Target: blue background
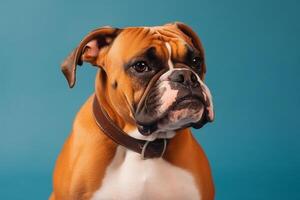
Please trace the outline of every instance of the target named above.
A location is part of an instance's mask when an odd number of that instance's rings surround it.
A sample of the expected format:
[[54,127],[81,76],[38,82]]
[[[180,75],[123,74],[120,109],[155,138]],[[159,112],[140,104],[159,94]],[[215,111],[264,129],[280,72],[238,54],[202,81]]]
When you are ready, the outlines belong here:
[[50,0],[40,1],[30,0],[24,1],[0,0],[0,36],[1,40],[0,55],[0,186],[0,199],[46,199],[52,190],[51,179],[54,163],[62,145],[69,133],[74,116],[89,95],[93,92],[95,69],[87,65],[78,70],[78,81],[74,90],[69,89],[59,67],[62,60],[79,42],[86,33],[99,26],[110,25],[117,27],[144,25],[159,25],[174,21],[182,21],[193,27],[196,32],[200,35],[206,49],[208,72],[206,81],[213,93],[216,111],[216,121],[200,130],[194,130],[195,135],[204,148],[211,162],[216,188],[216,200],[241,199],[300,199],[300,134],[299,130],[300,92],[299,78],[300,72],[300,22],[299,1],[256,0],[246,1],[236,0],[224,1],[220,0],[210,1],[191,0],[177,1],[96,1],[68,1]]

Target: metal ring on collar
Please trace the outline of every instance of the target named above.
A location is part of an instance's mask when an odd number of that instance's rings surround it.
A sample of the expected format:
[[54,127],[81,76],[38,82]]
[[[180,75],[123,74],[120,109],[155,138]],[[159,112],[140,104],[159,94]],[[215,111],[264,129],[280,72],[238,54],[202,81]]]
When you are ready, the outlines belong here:
[[[142,148],[141,157],[142,161],[143,160],[147,159],[145,157],[145,152],[147,147],[150,142],[153,142],[151,141],[146,141]],[[164,147],[162,152],[160,156],[161,158],[163,156],[166,150],[167,142],[166,138],[165,140],[164,138]]]

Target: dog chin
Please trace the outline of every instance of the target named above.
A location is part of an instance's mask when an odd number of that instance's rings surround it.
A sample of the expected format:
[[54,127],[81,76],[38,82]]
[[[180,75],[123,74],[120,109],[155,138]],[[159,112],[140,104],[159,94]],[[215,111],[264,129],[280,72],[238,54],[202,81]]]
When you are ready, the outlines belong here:
[[157,129],[149,134],[146,135],[141,133],[140,131],[135,132],[134,134],[129,134],[133,137],[144,140],[152,141],[159,138],[164,138],[168,139],[173,138],[176,134],[176,130],[178,130],[189,125],[198,121],[201,119],[204,111],[204,106],[199,107],[199,106],[196,108],[190,108],[188,107],[174,110],[170,110],[166,116],[158,121],[157,124]]
[[201,106],[193,107],[195,106],[188,107],[184,107],[179,109],[171,110],[168,112],[167,116],[162,119],[158,122],[157,129],[160,132],[173,131],[189,126],[190,124],[198,122],[201,119],[204,112],[204,107],[202,103]]
[[141,135],[148,137],[155,138],[170,138],[170,135],[174,136],[176,134],[169,134],[170,132],[174,132],[177,130],[191,126],[191,124],[198,122],[202,117],[204,113],[204,105],[201,101],[193,99],[188,99],[177,102],[171,106],[164,112],[163,117],[157,119],[154,124],[148,125],[138,125],[138,129]]

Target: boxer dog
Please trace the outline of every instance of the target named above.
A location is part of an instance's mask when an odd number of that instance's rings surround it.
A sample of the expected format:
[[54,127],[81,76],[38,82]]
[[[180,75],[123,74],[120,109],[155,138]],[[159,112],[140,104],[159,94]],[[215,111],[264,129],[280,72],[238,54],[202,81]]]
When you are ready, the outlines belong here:
[[72,131],[62,149],[55,166],[53,181],[53,190],[50,200],[178,200],[214,200],[214,186],[208,160],[204,152],[191,133],[190,127],[200,128],[207,122],[213,121],[214,116],[212,98],[209,90],[203,81],[206,72],[204,50],[199,38],[190,27],[182,23],[174,23],[161,26],[151,27],[130,27],[121,29],[109,27],[103,27],[90,32],[67,58],[62,65],[62,70],[70,87],[74,87],[76,76],[76,66],[87,62],[98,68],[95,83],[95,91],[82,107],[75,118]]

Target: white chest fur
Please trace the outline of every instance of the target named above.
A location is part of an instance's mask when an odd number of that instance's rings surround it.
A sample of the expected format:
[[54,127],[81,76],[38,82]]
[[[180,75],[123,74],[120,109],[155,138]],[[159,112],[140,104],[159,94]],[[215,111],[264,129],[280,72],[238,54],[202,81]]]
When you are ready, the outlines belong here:
[[149,200],[163,200],[167,199],[174,200],[197,200],[201,198],[196,187],[194,179],[190,173],[180,168],[175,166],[160,158],[143,160],[141,159],[139,154],[125,149],[119,145],[115,156],[111,163],[108,167],[100,188],[93,195],[92,200]]

